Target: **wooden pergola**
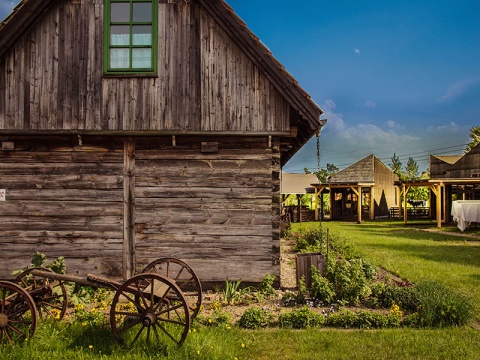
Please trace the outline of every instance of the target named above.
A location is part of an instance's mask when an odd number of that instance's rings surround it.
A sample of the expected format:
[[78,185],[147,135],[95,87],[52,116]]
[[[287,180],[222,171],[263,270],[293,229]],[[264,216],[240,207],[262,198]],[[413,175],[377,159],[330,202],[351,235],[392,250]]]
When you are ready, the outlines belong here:
[[[339,189],[342,188],[342,189],[349,188],[356,195],[358,199],[357,204],[357,223],[362,223],[362,196],[361,198],[362,188],[366,187],[370,188],[371,196],[373,199],[374,191],[374,184],[370,183],[360,183],[356,182],[354,183],[343,183],[333,184],[326,183],[315,186],[315,201],[317,201],[318,197],[324,190],[329,189],[329,190],[337,188]],[[374,218],[374,207],[370,205],[370,218]],[[330,196],[330,208],[333,209],[333,202],[334,200],[332,196]],[[315,215],[318,219],[318,205],[316,202],[315,207],[316,213]],[[323,203],[319,206],[323,209]],[[320,197],[322,200],[323,202],[323,197]]]
[[[471,185],[480,184],[480,179],[470,178],[466,178],[462,179],[435,179],[415,180],[395,182],[395,186],[398,188],[397,195],[397,202],[400,208],[400,214],[403,210],[404,225],[408,223],[407,206],[402,207],[402,197],[403,199],[403,204],[406,204],[408,191],[413,187],[428,187],[435,196],[436,221],[438,229],[442,227],[442,223],[446,223],[447,217],[447,210],[448,203],[446,200],[446,186],[451,185]],[[433,205],[430,198],[431,207]],[[430,217],[431,215],[431,208],[430,210]]]

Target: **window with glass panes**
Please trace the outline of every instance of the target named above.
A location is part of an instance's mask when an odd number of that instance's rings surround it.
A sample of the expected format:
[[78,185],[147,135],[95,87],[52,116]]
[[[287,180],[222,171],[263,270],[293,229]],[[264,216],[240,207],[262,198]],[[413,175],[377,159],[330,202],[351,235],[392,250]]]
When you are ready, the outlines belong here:
[[141,0],[105,0],[105,72],[114,74],[117,73],[154,73],[156,69],[157,18],[158,0],[153,1]]

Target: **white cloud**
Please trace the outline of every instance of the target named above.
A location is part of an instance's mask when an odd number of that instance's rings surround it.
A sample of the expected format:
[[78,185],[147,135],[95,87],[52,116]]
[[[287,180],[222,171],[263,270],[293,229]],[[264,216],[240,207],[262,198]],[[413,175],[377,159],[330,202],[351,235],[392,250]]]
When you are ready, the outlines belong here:
[[376,107],[376,103],[373,101],[367,101],[363,106],[363,107],[370,108],[374,108]]
[[360,50],[357,48],[355,48],[354,51],[356,54],[360,54]]
[[436,99],[436,103],[441,103],[450,101],[466,92],[475,86],[480,84],[480,77],[475,78],[463,80],[451,85],[447,90],[444,95]]
[[393,129],[404,129],[404,126],[397,123],[393,120],[389,120],[385,122],[387,123],[386,124],[388,128]]
[[[371,123],[355,124],[353,119],[345,119],[343,114],[337,112],[337,106],[333,100],[327,100],[321,107],[324,111],[324,116],[328,121],[321,135],[320,141],[321,153],[320,159],[322,168],[328,163],[334,164],[342,169],[367,156],[373,154],[382,160],[387,166],[394,153],[401,157],[403,163],[406,164],[408,157],[412,156],[417,162],[421,171],[427,170],[429,154],[455,154],[459,145],[465,144],[468,139],[469,127],[452,122],[448,124],[442,124],[426,128],[420,125],[412,127],[409,134],[405,133],[405,126],[391,119],[387,121],[381,126]],[[288,163],[283,170],[294,172],[303,172],[304,167],[315,171],[317,165],[317,157],[315,138],[311,139]]]
[[435,127],[431,126],[427,128],[427,132],[431,134],[435,134],[454,133],[464,133],[468,134],[468,127],[462,126],[459,125],[454,122],[450,122],[449,124],[445,125],[440,125]]
[[[336,106],[332,100],[328,100],[323,107],[325,115],[328,119],[329,138],[334,139],[335,142],[340,139],[349,141],[341,146],[350,147],[360,145],[368,151],[373,151],[380,146],[382,147],[387,144],[397,145],[407,141],[418,140],[416,136],[398,134],[392,129],[397,129],[402,128],[393,121],[387,122],[388,132],[373,124],[359,124],[351,125],[345,122],[342,114],[335,112]],[[353,148],[352,151],[358,151]]]

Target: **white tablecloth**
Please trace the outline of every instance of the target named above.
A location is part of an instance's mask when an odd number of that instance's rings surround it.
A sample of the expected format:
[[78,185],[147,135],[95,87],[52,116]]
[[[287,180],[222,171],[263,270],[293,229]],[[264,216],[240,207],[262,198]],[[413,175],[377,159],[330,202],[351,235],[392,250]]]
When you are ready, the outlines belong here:
[[463,232],[468,226],[469,222],[480,222],[480,200],[460,200],[452,202],[451,216],[453,216],[453,220],[457,223],[458,228]]

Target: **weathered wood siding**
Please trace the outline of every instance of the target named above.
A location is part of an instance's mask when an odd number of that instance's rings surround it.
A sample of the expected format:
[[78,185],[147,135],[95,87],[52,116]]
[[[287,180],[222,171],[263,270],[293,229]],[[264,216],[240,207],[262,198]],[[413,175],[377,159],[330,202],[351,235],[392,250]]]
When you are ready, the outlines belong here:
[[0,188],[6,190],[6,201],[0,203],[0,221],[2,228],[0,239],[0,278],[7,277],[10,271],[28,265],[31,256],[37,251],[44,253],[51,259],[64,255],[69,273],[85,274],[92,272],[114,277],[127,277],[142,270],[147,263],[161,257],[175,257],[188,261],[205,283],[223,282],[225,277],[240,278],[245,282],[259,282],[267,273],[279,275],[279,246],[280,182],[279,139],[264,137],[243,137],[240,141],[235,137],[212,138],[186,137],[144,137],[136,138],[76,136],[64,137],[10,136],[9,142],[15,149],[0,151]]
[[272,178],[272,169],[278,174],[279,168],[274,149],[268,147],[268,139],[249,139],[250,147],[245,150],[245,143],[225,139],[219,142],[219,152],[201,153],[201,143],[190,138],[176,139],[176,147],[172,148],[171,139],[138,141],[136,145],[136,171],[135,211],[136,235],[135,250],[137,271],[156,258],[170,256],[183,259],[193,267],[204,282],[224,281],[227,276],[249,282],[258,282],[267,272],[279,275],[278,256],[279,243],[278,226],[278,180]]
[[455,162],[451,164],[442,160],[442,159],[434,156],[430,156],[430,170],[432,179],[457,179],[480,178],[480,146],[477,145]]
[[374,213],[375,217],[388,217],[390,213],[390,208],[394,206],[399,206],[396,203],[396,195],[394,182],[398,181],[398,177],[378,159],[374,156],[374,179],[375,177],[374,194],[373,199],[375,208]]
[[198,2],[171,1],[159,3],[158,58],[158,77],[136,78],[103,77],[103,0],[58,1],[16,44],[0,61],[0,130],[77,130],[146,131],[150,130],[193,131],[275,131],[288,132],[290,128],[290,105],[251,61]]
[[14,151],[0,151],[0,188],[6,189],[6,201],[0,202],[0,222],[1,226],[0,243],[0,278],[5,277],[12,271],[28,265],[31,257],[36,251],[44,252],[51,261],[60,256],[65,256],[69,272],[83,274],[90,272],[97,272],[112,276],[122,276],[123,208],[123,141],[118,141],[83,137],[80,146],[77,136],[68,138],[48,137],[16,137],[11,139],[15,146]]

